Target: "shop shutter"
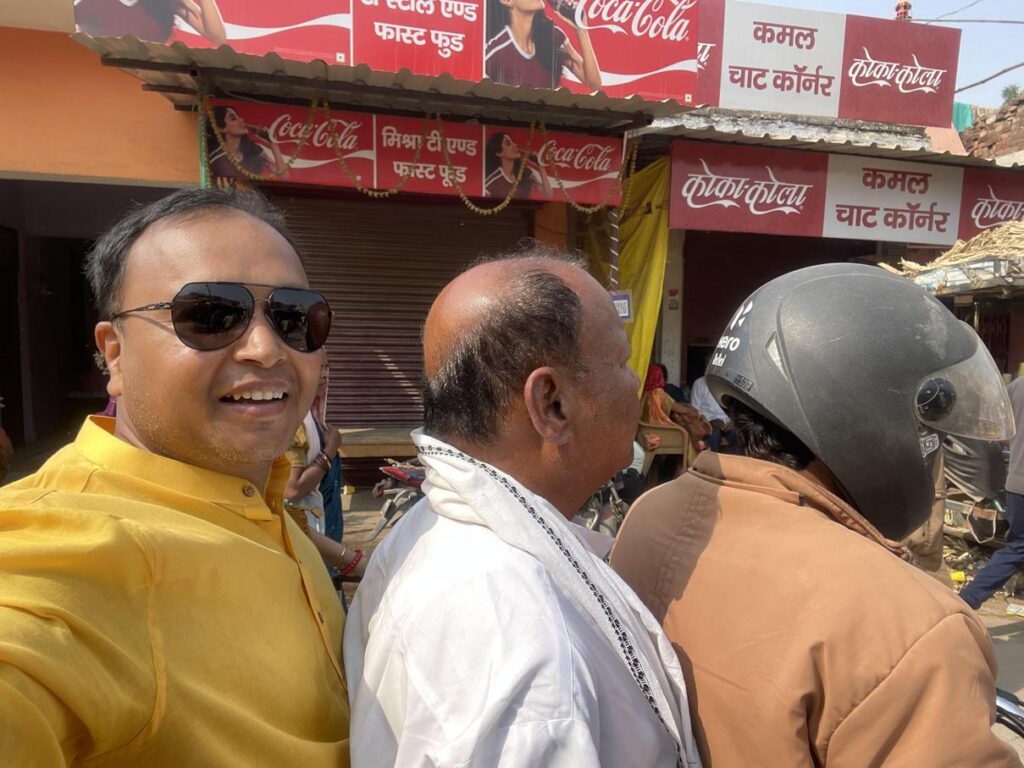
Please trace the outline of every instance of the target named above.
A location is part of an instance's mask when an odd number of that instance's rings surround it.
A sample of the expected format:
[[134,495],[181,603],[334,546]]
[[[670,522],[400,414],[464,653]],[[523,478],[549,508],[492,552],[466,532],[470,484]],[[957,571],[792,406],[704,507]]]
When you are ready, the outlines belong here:
[[276,197],[302,250],[311,284],[326,294],[335,313],[328,351],[332,374],[328,403],[328,421],[343,427],[415,427],[422,422],[422,401],[419,390],[422,372],[421,327],[430,306],[442,287],[482,253],[497,253],[512,247],[531,232],[532,208],[511,206],[500,214],[484,217],[470,212],[461,205],[400,203],[293,197]]

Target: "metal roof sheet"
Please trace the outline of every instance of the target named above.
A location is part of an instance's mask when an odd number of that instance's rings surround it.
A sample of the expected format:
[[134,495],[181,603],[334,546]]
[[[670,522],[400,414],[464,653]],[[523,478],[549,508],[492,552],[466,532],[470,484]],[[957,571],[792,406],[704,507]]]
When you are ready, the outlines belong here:
[[141,41],[133,37],[99,38],[76,32],[72,38],[98,54],[104,64],[119,67],[142,80],[146,89],[164,94],[177,108],[192,108],[196,101],[197,81],[203,81],[207,88],[254,97],[307,101],[317,96],[327,96],[341,106],[372,110],[432,112],[510,122],[546,121],[563,127],[621,131],[650,123],[653,118],[678,113],[686,107],[675,101],[650,101],[637,96],[616,99],[603,93],[581,94],[562,88],[556,90],[498,84],[486,79],[478,82],[458,80],[445,73],[437,77],[416,75],[404,69],[397,72],[376,71],[364,65],[350,66],[285,59],[274,53],[263,56],[241,54],[226,46],[213,49],[190,48],[181,43],[166,45]]
[[919,127],[813,117],[797,117],[773,113],[740,111],[705,107],[657,119],[649,126],[639,129],[637,133],[654,140],[688,139],[876,157],[948,165],[999,168],[1024,168],[1024,164],[1002,162],[944,151],[936,150],[926,128]]

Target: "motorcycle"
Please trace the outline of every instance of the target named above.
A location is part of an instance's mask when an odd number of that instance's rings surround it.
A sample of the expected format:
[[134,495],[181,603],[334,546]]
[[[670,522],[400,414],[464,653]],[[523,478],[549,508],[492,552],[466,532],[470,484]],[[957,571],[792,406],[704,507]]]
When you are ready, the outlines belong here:
[[622,498],[619,492],[622,488],[622,481],[618,473],[615,478],[611,479],[591,496],[577,514],[577,522],[590,530],[597,530],[614,538],[630,506]]
[[[944,476],[946,483],[946,497],[943,529],[946,561],[952,570],[972,573],[984,566],[994,550],[1004,546],[1009,528],[1006,512],[1005,484],[1007,475],[1008,453],[1000,443],[947,436],[943,443]],[[1016,585],[1010,582],[1007,586],[1007,594],[1013,594]]]
[[996,688],[996,722],[1006,727],[1020,737],[1024,737],[1024,705],[1017,696],[1012,693]]
[[373,541],[388,527],[392,525],[423,496],[421,487],[425,477],[425,471],[417,459],[412,459],[406,462],[399,462],[392,459],[387,459],[388,466],[383,466],[378,469],[387,476],[378,482],[372,490],[372,497],[385,500],[379,514],[380,518],[367,541]]

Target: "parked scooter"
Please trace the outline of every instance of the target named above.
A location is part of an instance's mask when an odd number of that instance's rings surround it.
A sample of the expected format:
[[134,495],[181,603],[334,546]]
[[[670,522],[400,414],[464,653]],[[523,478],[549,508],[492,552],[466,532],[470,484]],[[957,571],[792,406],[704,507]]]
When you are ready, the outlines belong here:
[[380,511],[380,518],[367,541],[373,541],[388,527],[393,524],[414,504],[423,496],[421,486],[425,478],[425,471],[417,459],[412,459],[406,462],[400,462],[387,458],[388,465],[378,468],[387,476],[375,485],[372,492],[373,498],[385,498],[384,503]]

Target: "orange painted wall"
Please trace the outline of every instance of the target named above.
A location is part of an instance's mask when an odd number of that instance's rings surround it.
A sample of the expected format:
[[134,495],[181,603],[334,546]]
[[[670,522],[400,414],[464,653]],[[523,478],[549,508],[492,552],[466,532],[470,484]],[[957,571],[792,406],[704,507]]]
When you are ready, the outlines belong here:
[[195,116],[175,111],[161,95],[141,91],[141,82],[117,69],[100,65],[99,56],[70,40],[66,34],[0,27],[0,177],[103,181],[115,183],[139,183],[162,186],[184,186],[198,183]]

